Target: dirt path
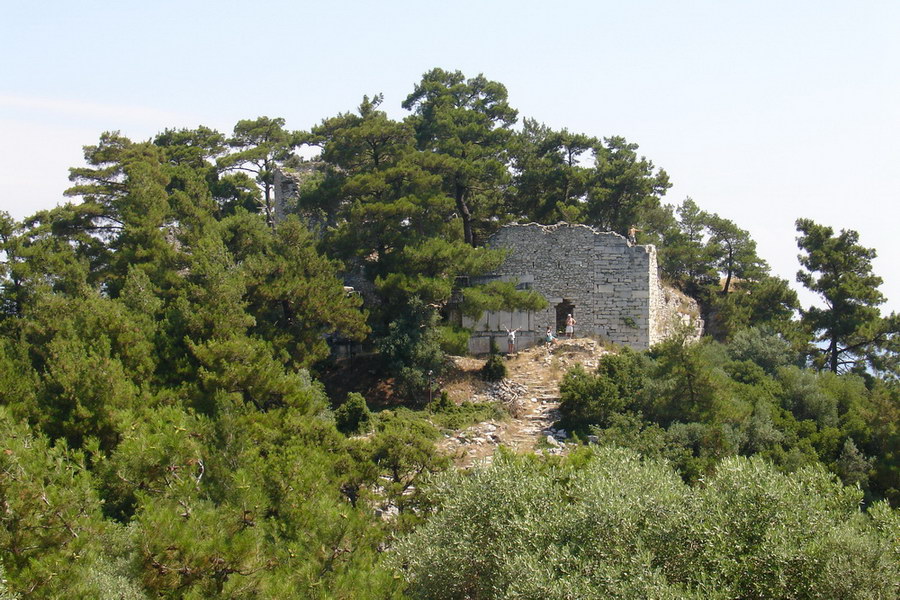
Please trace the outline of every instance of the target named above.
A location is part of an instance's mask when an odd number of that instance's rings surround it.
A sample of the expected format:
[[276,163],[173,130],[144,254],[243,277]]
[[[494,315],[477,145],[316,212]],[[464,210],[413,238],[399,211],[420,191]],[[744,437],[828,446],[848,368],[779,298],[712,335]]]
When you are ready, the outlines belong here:
[[440,444],[443,449],[456,457],[457,465],[464,468],[479,462],[489,462],[500,445],[520,453],[532,451],[539,447],[544,453],[559,454],[565,452],[566,432],[553,429],[553,425],[559,418],[559,384],[566,371],[579,363],[590,369],[596,368],[599,357],[607,352],[598,342],[587,338],[577,338],[572,340],[562,340],[549,352],[542,346],[532,348],[507,361],[508,376],[505,380],[487,386],[470,398],[474,402],[496,400],[502,401],[512,417],[503,422],[491,421],[477,424],[449,436]]

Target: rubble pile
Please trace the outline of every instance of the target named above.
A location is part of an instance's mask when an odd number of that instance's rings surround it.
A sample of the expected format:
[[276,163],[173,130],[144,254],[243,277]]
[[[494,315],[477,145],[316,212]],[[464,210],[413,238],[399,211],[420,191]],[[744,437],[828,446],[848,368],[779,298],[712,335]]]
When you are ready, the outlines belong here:
[[490,463],[497,446],[502,444],[501,434],[503,425],[492,421],[479,423],[457,433],[447,433],[441,446],[451,455],[456,456],[466,466],[470,466],[477,461]]
[[524,414],[525,408],[523,397],[527,390],[526,386],[508,379],[504,379],[490,384],[487,390],[487,396],[492,400],[500,402],[512,418],[519,418]]

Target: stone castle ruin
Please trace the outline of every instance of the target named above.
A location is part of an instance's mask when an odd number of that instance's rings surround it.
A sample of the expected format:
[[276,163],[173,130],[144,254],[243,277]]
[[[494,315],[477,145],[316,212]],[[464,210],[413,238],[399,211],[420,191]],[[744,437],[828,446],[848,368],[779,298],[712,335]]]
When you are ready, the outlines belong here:
[[[649,245],[633,245],[620,234],[598,231],[588,226],[563,223],[548,226],[532,223],[506,225],[488,239],[488,246],[508,249],[508,256],[498,271],[487,276],[469,278],[469,285],[499,279],[517,281],[519,289],[534,289],[548,301],[549,306],[541,311],[488,311],[478,321],[465,317],[456,322],[473,331],[469,341],[469,351],[476,354],[489,352],[491,338],[496,338],[498,347],[505,350],[506,328],[521,330],[517,333],[519,349],[530,347],[542,339],[548,325],[556,332],[564,331],[565,317],[571,313],[577,321],[576,336],[591,336],[635,349],[647,349],[688,324],[698,338],[703,328],[696,302],[679,291],[663,285],[659,279],[655,246]],[[275,170],[274,183],[276,221],[295,208],[300,187],[315,167],[310,164],[299,170]],[[364,279],[361,272],[345,273],[345,282],[370,301],[375,297],[371,282]],[[312,229],[324,227],[324,223],[310,222]]]
[[659,277],[655,247],[651,245],[633,245],[620,234],[598,231],[588,226],[563,223],[548,226],[532,223],[506,225],[488,240],[489,246],[507,249],[508,256],[498,271],[485,277],[471,278],[470,284],[483,283],[492,279],[516,280],[520,289],[532,289],[544,296],[550,305],[542,311],[488,311],[477,321],[463,317],[462,325],[473,331],[468,349],[475,354],[488,352],[493,337],[499,347],[505,349],[506,328],[521,330],[517,335],[519,348],[525,348],[541,341],[548,325],[556,332],[564,331],[566,315],[572,314],[576,320],[575,336],[592,336],[639,350],[646,349],[670,336],[681,327],[689,326],[697,337],[702,329],[697,303],[679,291],[662,284]]

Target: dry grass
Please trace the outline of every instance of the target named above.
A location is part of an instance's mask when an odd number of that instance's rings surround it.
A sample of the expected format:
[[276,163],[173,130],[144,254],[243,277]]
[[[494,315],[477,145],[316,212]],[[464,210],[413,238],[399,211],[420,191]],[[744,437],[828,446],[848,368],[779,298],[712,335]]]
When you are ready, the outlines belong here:
[[450,400],[457,404],[469,400],[474,396],[484,392],[487,384],[479,378],[479,372],[486,360],[469,357],[450,356],[448,360],[449,364],[439,383],[442,390],[446,391]]

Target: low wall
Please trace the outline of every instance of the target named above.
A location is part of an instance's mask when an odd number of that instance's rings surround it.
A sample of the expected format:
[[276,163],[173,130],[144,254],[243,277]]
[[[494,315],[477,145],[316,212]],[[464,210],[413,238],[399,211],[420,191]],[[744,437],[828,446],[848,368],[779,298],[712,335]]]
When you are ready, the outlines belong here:
[[[506,354],[508,349],[507,334],[504,330],[495,332],[476,332],[470,337],[468,345],[468,350],[470,354],[479,355],[490,353],[490,343],[493,338],[498,350],[500,354]],[[516,334],[516,347],[519,351],[527,349],[534,346],[542,340],[543,334],[537,332],[523,331]]]

